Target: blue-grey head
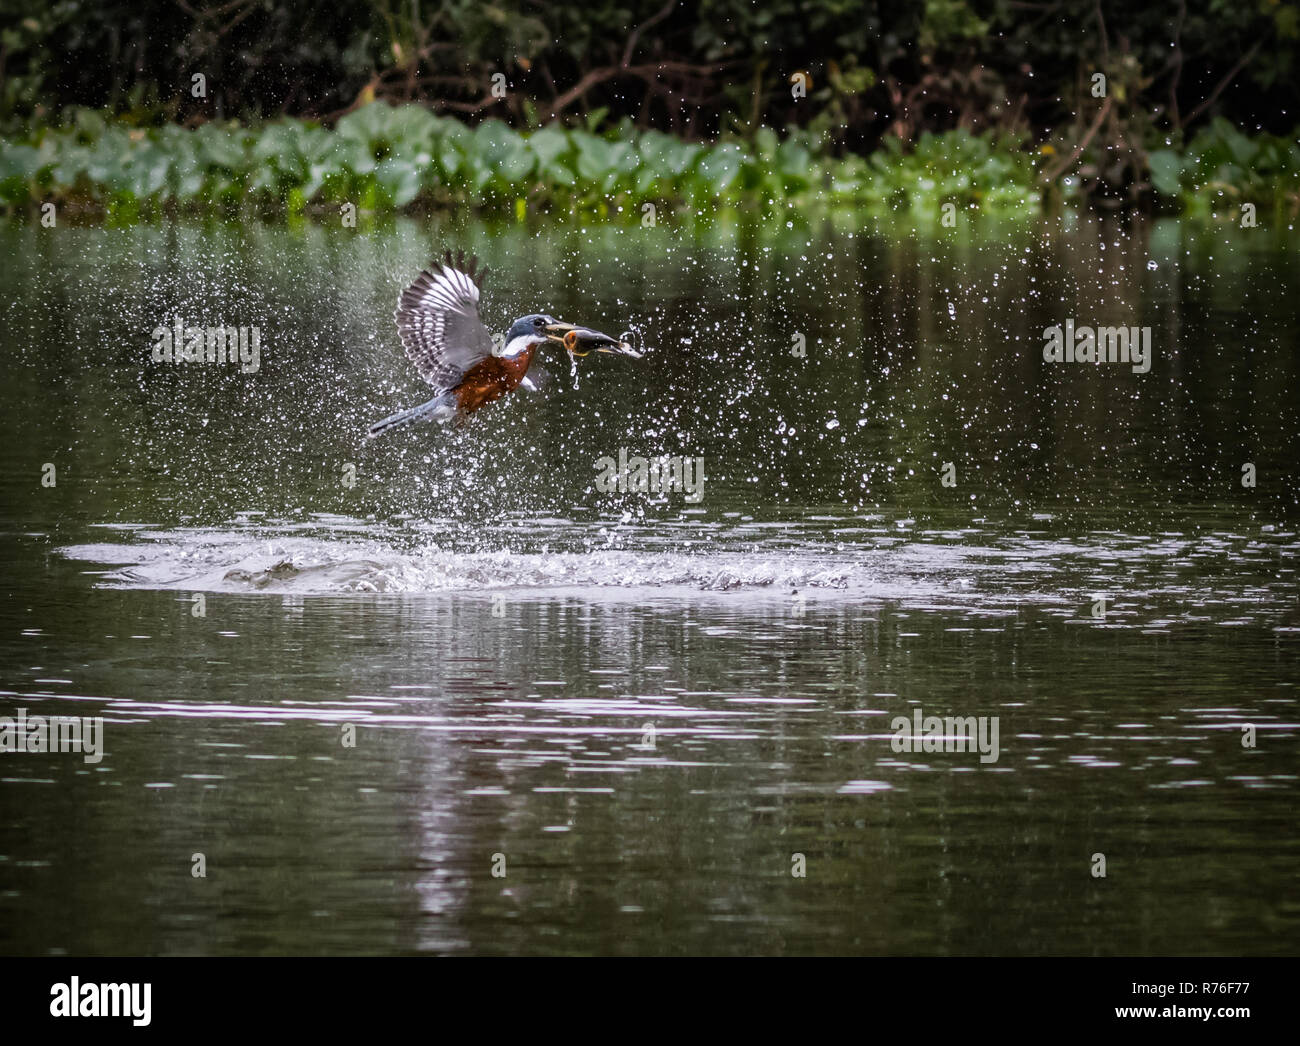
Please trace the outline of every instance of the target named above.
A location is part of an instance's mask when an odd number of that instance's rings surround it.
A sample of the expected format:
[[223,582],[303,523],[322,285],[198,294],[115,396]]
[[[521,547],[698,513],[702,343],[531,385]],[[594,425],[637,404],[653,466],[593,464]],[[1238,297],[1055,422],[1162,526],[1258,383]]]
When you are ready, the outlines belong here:
[[561,344],[569,354],[576,357],[583,357],[594,351],[640,358],[640,354],[627,342],[594,330],[564,322],[545,314],[532,314],[516,320],[507,333],[505,341],[505,352],[510,355],[524,348],[535,348],[548,343]]

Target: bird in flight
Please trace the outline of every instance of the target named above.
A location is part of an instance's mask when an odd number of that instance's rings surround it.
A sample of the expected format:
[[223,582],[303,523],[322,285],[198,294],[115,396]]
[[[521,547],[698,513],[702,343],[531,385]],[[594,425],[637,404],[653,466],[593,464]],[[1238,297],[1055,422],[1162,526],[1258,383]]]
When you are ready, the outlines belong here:
[[422,272],[400,295],[395,317],[406,355],[436,394],[427,402],[384,418],[368,428],[369,438],[418,421],[446,421],[462,418],[521,387],[537,390],[526,376],[536,349],[550,343],[561,344],[574,360],[594,351],[639,358],[641,354],[628,342],[542,314],[530,314],[513,322],[499,349],[479,317],[478,308],[485,268],[479,268],[475,256],[466,263],[462,251],[454,258],[447,251],[443,265]]

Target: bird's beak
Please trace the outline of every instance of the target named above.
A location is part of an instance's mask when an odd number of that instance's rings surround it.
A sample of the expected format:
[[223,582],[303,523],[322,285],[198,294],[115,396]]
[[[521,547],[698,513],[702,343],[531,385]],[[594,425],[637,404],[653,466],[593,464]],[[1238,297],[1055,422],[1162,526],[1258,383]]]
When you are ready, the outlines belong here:
[[639,359],[642,355],[630,343],[591,329],[557,321],[545,328],[549,340],[559,343],[574,357],[583,357],[593,351],[626,356]]

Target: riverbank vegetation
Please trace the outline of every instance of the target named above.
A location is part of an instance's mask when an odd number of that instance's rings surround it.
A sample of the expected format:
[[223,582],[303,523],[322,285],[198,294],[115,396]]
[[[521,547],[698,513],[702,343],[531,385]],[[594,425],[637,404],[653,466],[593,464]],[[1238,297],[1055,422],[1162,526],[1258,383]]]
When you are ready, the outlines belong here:
[[13,212],[45,204],[124,217],[174,211],[326,213],[348,204],[376,214],[411,208],[461,208],[518,214],[542,210],[597,211],[641,217],[644,208],[845,204],[936,218],[945,207],[1026,214],[1061,204],[1225,216],[1249,201],[1263,214],[1295,215],[1300,207],[1300,147],[1293,124],[1299,108],[1300,7],[1277,0],[1226,6],[1217,0],[1184,0],[1158,12],[1115,0],[1080,6],[1000,0],[928,0],[913,4],[845,4],[837,0],[700,0],[593,0],[580,6],[508,0],[414,4],[382,0],[169,2],[0,0],[0,204]]
[[[807,132],[792,131],[783,138],[766,127],[750,138],[698,144],[624,121],[603,132],[555,124],[525,133],[491,119],[472,127],[416,105],[396,107],[377,102],[344,115],[332,128],[292,117],[253,128],[216,120],[189,130],[173,124],[141,128],[88,109],[71,112],[67,121],[0,142],[0,203],[14,211],[50,203],[75,211],[125,218],[165,213],[335,213],[349,203],[360,212],[460,208],[520,215],[541,210],[616,212],[642,220],[654,208],[844,204],[941,220],[946,206],[998,213],[1032,213],[1055,202],[1085,199],[1087,174],[1103,160],[1089,157],[1052,175],[1060,153],[1049,144],[1035,148],[1022,138],[957,130],[921,134],[913,144],[890,138],[869,156],[827,154]],[[1260,213],[1294,217],[1300,205],[1300,147],[1293,138],[1241,134],[1224,121],[1215,121],[1183,148],[1152,149],[1140,176],[1156,210],[1236,214],[1241,203],[1252,202]]]

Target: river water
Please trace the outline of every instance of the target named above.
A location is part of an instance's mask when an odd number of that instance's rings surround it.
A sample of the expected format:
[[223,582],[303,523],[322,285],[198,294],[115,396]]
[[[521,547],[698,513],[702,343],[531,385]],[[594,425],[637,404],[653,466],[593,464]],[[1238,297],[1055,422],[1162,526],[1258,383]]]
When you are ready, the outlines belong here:
[[[563,220],[536,226],[408,219],[354,230],[213,222],[82,228],[0,225],[4,381],[0,389],[0,715],[101,717],[104,754],[0,752],[0,950],[21,954],[473,953],[1270,954],[1296,952],[1300,606],[1297,600],[1300,274],[1292,231],[1059,219],[922,233],[849,214],[810,219],[782,215],[636,226]],[[489,265],[483,312],[492,331],[536,310],[642,340],[645,359],[548,360],[533,368],[540,392],[521,391],[454,428],[411,427],[367,443],[367,424],[427,397],[403,357],[391,316],[398,290],[445,245],[475,250]],[[155,363],[153,331],[181,323],[257,327],[257,365]],[[1046,327],[1149,327],[1151,367],[1044,362]],[[997,752],[900,750],[893,720],[917,714],[996,724]],[[700,462],[696,492],[599,489],[602,457]]]

